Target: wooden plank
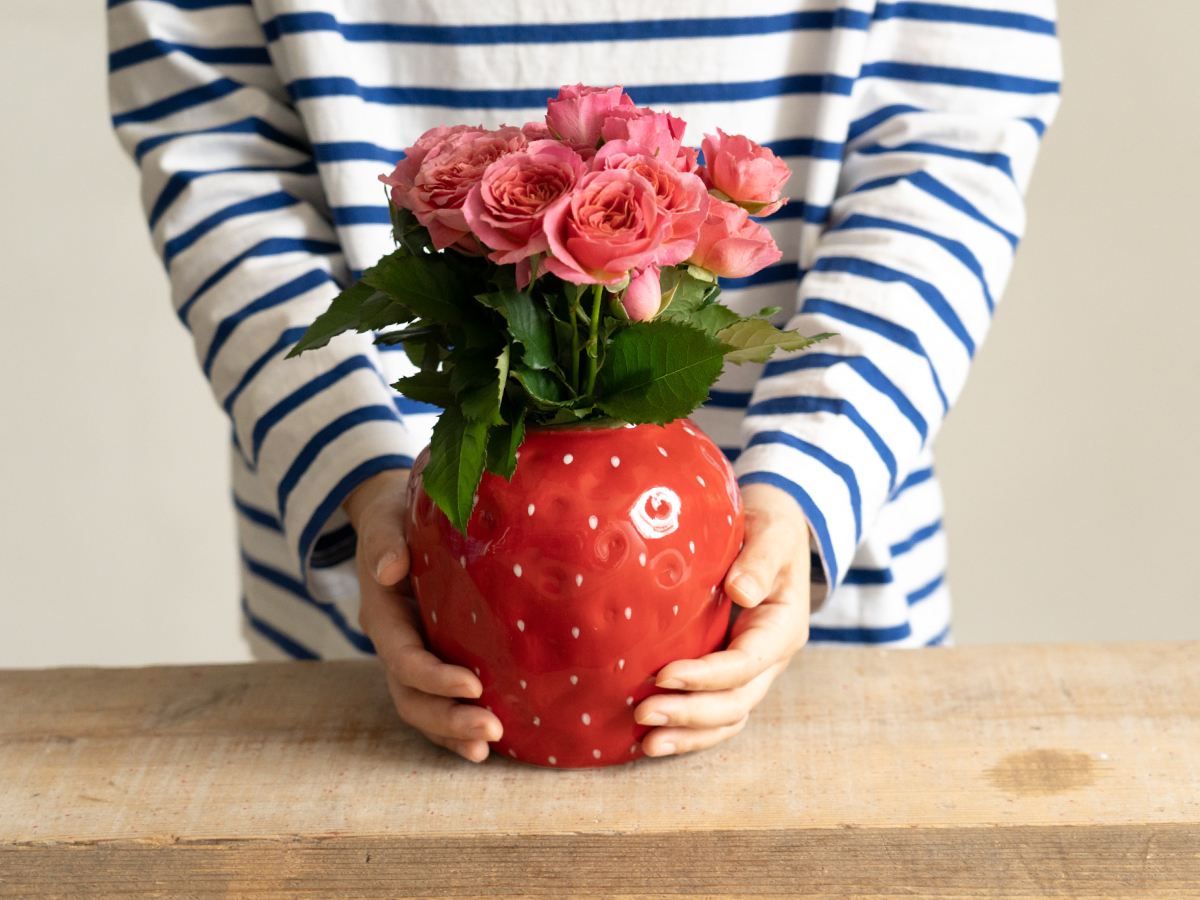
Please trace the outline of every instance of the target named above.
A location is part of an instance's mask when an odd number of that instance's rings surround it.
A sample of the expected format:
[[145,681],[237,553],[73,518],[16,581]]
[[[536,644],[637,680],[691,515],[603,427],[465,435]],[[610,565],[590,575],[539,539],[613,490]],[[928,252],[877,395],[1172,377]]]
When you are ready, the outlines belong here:
[[901,651],[853,649],[802,653],[736,739],[706,753],[585,772],[536,769],[497,758],[477,767],[430,746],[397,720],[373,662],[298,663],[126,670],[80,669],[0,672],[0,897],[108,896],[239,897],[701,896],[1156,897],[1197,897],[1200,868],[1200,643],[994,647]]

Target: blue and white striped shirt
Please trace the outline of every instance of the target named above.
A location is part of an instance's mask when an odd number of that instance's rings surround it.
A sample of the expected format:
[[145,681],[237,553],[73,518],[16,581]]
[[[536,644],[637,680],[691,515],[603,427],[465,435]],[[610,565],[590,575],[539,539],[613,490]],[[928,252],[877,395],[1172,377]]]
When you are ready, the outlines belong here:
[[404,354],[372,346],[369,336],[343,336],[323,350],[284,362],[283,355],[349,279],[392,248],[384,192],[377,179],[423,131],[440,124],[516,124],[539,117],[560,83],[622,84],[638,104],[668,109],[688,122],[687,144],[719,127],[769,145],[793,168],[788,205],[766,222],[784,254],[783,261],[748,279],[725,281],[725,300],[737,310],[782,306],[778,320],[807,333],[839,333],[811,351],[727,370],[695,418],[727,451],[743,483],[766,482],[790,492],[808,516],[829,599],[812,617],[812,640],[913,646],[946,640],[950,618],[940,491],[932,470],[932,443],[986,332],[1024,226],[1023,196],[1042,134],[1057,110],[1060,64],[1052,0],[958,0],[954,3],[857,0],[761,0],[751,6],[729,0],[494,0],[108,0],[113,126],[142,171],[142,196],[155,244],[170,274],[175,309],[193,336],[200,365],[232,423],[234,497],[242,548],[245,620],[258,648],[301,657],[339,657],[372,651],[358,627],[352,532],[338,505],[358,483],[380,470],[408,466],[428,438],[437,410],[398,397],[387,384],[411,370]]

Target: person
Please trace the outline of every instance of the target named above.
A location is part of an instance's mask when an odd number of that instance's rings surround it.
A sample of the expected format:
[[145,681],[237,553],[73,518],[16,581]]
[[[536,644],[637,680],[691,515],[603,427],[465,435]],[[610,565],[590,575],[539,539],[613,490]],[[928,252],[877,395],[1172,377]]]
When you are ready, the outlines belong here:
[[283,356],[341,287],[392,248],[386,200],[377,179],[422,132],[441,124],[516,124],[539,117],[560,83],[621,84],[639,105],[667,108],[688,122],[687,144],[720,126],[770,147],[794,169],[785,209],[765,221],[785,255],[783,261],[746,280],[725,282],[725,301],[744,312],[777,305],[789,327],[838,335],[812,350],[726,371],[695,419],[733,458],[747,512],[747,541],[725,584],[742,611],[727,650],[666,666],[657,682],[681,692],[650,697],[635,709],[649,756],[696,750],[732,736],[803,644],[933,645],[949,640],[950,613],[940,495],[930,449],[990,323],[1024,225],[1023,198],[1041,137],[1056,112],[1061,68],[1052,0],[992,0],[988,3],[773,0],[753,6],[721,0],[686,5],[653,0],[354,3],[325,0],[108,0],[113,127],[142,172],[142,196],[154,243],[169,273],[175,310],[194,338],[198,359],[232,425],[232,481],[241,547],[246,632],[259,657],[325,658],[379,653],[400,715],[436,742],[479,761],[502,728],[490,711],[458,702],[481,691],[476,675],[427,653],[402,592],[408,562],[402,522],[407,470],[427,439],[438,410],[400,398],[387,384],[410,371],[404,354],[371,345],[371,335],[339,337],[323,350],[285,361]]

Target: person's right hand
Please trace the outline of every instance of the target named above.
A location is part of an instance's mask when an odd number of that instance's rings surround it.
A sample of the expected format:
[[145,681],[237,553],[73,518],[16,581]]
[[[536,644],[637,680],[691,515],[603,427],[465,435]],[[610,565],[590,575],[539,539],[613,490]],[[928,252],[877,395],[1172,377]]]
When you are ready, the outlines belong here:
[[456,698],[479,698],[483,688],[477,676],[468,669],[444,663],[425,648],[419,629],[415,602],[406,593],[410,560],[405,534],[408,470],[387,470],[360,484],[342,505],[357,533],[356,562],[361,595],[359,622],[384,665],[389,688],[400,718],[422,732],[429,740],[475,762],[482,762],[489,754],[488,742],[499,740],[504,728],[492,712],[472,704],[460,703]]

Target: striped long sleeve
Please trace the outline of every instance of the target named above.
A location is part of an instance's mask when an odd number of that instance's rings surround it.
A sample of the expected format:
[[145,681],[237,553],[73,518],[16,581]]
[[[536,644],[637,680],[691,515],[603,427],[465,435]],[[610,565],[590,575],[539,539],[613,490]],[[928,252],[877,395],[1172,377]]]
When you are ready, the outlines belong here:
[[[940,521],[924,522],[910,535],[891,535],[864,554],[863,539],[876,532],[881,511],[905,489],[928,479],[929,448],[963,385],[971,361],[984,338],[1024,226],[1023,197],[1042,133],[1055,114],[1061,74],[1052,3],[1034,1],[991,9],[934,3],[877,3],[873,12],[859,75],[853,89],[839,184],[827,227],[802,254],[798,311],[788,325],[807,333],[834,331],[838,336],[809,351],[770,362],[754,390],[742,427],[744,450],[735,463],[741,483],[771,483],[792,495],[805,510],[830,587],[889,583],[888,556],[909,551],[939,528]],[[825,639],[895,640],[909,633],[902,613],[898,627],[881,637],[840,637],[831,629]],[[940,585],[941,575],[908,596],[911,605]],[[862,612],[858,601],[841,611],[853,625]]]
[[113,122],[120,140],[141,168],[143,204],[156,248],[169,274],[175,310],[194,340],[196,356],[217,400],[231,420],[235,450],[235,503],[245,527],[283,535],[287,558],[244,559],[248,574],[284,588],[316,611],[317,619],[336,625],[353,648],[370,650],[369,642],[346,623],[346,616],[313,599],[307,562],[322,533],[346,527],[339,502],[369,475],[388,468],[407,467],[424,441],[405,425],[368,336],[341,339],[326,349],[287,361],[282,358],[349,277],[305,130],[271,62],[261,27],[250,4],[216,0],[109,0],[110,88]]

